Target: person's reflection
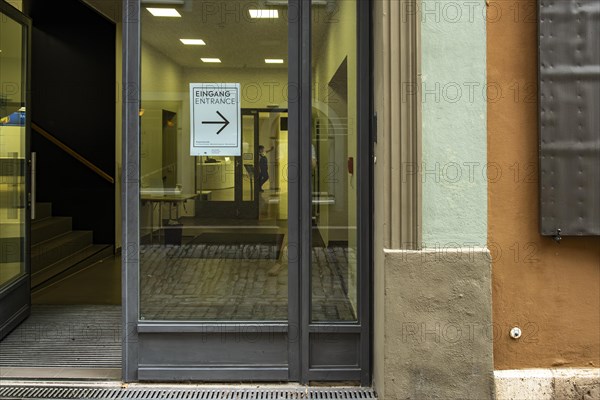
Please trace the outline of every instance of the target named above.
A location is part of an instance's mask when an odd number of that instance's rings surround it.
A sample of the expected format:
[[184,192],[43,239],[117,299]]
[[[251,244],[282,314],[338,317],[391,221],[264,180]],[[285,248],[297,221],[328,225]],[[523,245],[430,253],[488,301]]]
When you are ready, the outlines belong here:
[[269,178],[268,169],[268,160],[265,154],[265,149],[263,145],[259,145],[259,187],[260,192],[264,192],[263,186]]

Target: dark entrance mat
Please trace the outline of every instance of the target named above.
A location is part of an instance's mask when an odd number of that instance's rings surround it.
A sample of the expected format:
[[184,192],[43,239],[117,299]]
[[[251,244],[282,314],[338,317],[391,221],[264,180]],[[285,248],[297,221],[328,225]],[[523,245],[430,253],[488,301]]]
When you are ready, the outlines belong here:
[[0,342],[0,369],[27,367],[44,368],[55,368],[55,373],[64,368],[121,368],[121,355],[122,313],[121,306],[103,305],[33,305],[30,317]]
[[204,233],[199,235],[184,245],[171,248],[168,254],[169,257],[180,258],[219,259],[267,259],[278,260],[281,254],[284,234],[258,233]]

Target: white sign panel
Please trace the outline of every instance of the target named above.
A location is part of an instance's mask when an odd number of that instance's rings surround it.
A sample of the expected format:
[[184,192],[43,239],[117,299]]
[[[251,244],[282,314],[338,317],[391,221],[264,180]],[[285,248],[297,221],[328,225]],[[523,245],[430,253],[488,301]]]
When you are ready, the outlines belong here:
[[190,83],[191,125],[191,156],[209,155],[224,156],[241,156],[241,140],[240,83]]

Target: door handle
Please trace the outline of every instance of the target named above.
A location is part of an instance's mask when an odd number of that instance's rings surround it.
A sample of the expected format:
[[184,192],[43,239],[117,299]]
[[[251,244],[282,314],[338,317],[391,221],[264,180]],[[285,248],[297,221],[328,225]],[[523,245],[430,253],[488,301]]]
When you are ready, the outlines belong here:
[[36,152],[31,152],[31,190],[30,194],[31,220],[35,219],[36,209]]

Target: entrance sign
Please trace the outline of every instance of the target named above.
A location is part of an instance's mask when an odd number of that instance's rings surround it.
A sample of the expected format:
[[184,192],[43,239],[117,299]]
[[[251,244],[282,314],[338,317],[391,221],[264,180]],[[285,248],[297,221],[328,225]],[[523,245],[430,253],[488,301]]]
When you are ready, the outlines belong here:
[[211,155],[222,156],[241,156],[241,138],[240,83],[190,83],[191,144],[191,156]]

